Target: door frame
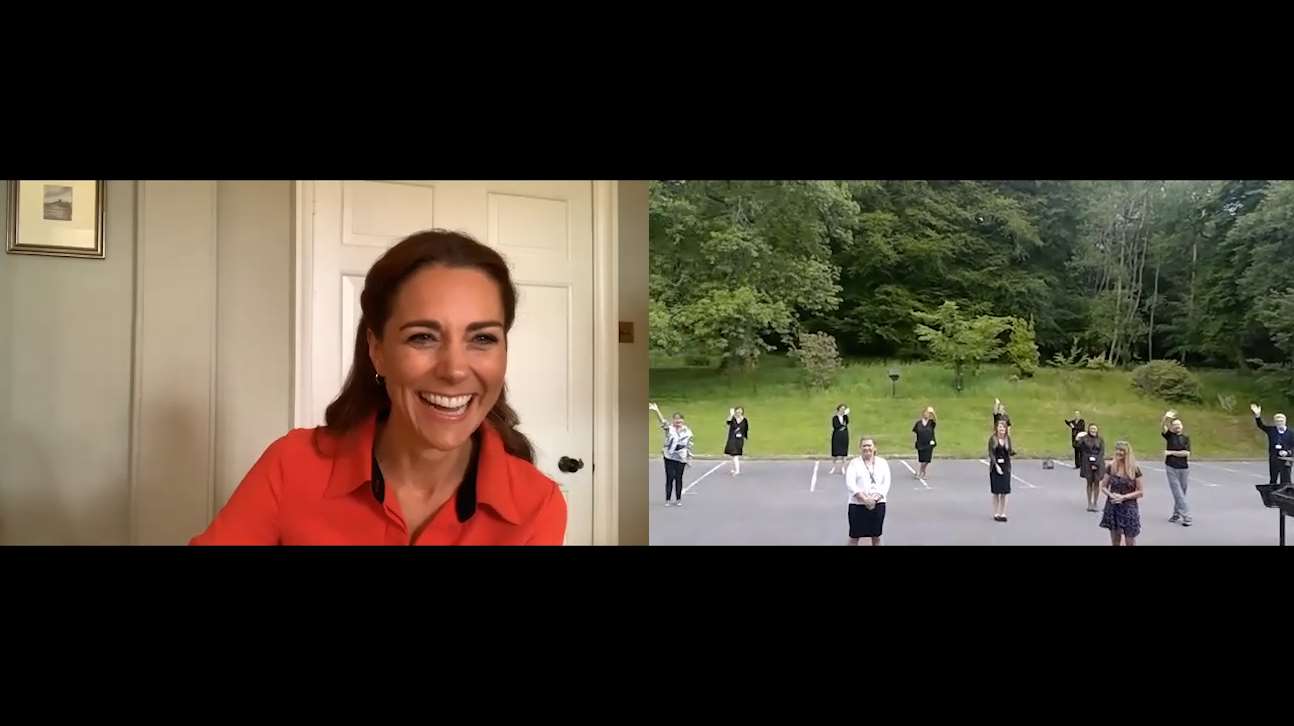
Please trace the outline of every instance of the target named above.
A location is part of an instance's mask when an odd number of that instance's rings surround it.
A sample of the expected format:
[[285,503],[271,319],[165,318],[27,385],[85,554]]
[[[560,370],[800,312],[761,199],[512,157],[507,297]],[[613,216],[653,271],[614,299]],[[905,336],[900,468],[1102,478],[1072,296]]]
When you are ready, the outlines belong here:
[[[594,545],[614,545],[618,543],[619,488],[615,476],[619,469],[617,443],[619,439],[619,367],[617,321],[618,310],[619,238],[618,181],[591,181],[593,238],[593,447],[590,463],[592,487]],[[311,361],[310,356],[313,301],[313,221],[315,181],[298,180],[293,183],[292,337],[292,378],[291,403],[293,428],[310,426]]]

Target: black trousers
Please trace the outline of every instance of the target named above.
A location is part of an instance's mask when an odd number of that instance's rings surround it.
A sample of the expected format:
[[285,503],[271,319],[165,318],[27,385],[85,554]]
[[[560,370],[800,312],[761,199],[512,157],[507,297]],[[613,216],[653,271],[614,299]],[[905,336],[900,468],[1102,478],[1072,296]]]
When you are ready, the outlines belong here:
[[1290,466],[1286,465],[1284,461],[1275,457],[1269,457],[1269,464],[1270,484],[1274,484],[1278,483],[1278,475],[1280,484],[1291,484],[1291,471]]
[[685,463],[666,458],[664,460],[666,475],[666,501],[670,500],[671,493],[676,492],[676,499],[680,500],[683,492],[683,484],[682,480],[685,467]]

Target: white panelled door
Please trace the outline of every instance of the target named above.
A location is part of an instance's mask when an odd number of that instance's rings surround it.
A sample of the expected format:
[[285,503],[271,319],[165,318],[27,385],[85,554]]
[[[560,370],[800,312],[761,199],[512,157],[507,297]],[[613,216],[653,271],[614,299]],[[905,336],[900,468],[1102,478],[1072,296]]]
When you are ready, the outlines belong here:
[[[309,400],[298,406],[299,415],[312,417],[297,425],[317,426],[348,374],[360,315],[359,301],[366,272],[384,251],[410,233],[435,227],[464,232],[498,250],[508,260],[519,294],[517,318],[509,339],[508,398],[522,420],[520,428],[536,446],[536,466],[560,484],[568,502],[567,544],[591,544],[593,539],[593,189],[592,182],[545,182],[307,181],[305,231],[311,288],[305,295],[310,321],[299,343],[309,379],[302,392]],[[561,473],[556,464],[563,455],[586,463],[577,473]]]

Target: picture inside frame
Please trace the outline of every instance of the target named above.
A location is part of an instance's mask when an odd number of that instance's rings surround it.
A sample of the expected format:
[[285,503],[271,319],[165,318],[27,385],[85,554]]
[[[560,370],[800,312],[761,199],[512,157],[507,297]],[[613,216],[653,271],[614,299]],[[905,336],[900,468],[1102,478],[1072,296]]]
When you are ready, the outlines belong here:
[[44,190],[43,219],[53,221],[72,221],[73,187],[59,184],[44,184]]
[[7,249],[10,253],[104,258],[103,229],[103,182],[91,180],[11,180],[9,184],[9,215]]

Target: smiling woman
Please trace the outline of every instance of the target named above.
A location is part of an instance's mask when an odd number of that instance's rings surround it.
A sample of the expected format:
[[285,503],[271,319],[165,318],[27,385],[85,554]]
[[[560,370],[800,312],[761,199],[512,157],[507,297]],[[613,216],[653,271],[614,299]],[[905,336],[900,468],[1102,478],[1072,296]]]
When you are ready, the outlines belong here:
[[461,544],[562,544],[566,525],[566,503],[556,484],[534,467],[531,443],[517,430],[518,418],[506,401],[507,337],[515,318],[517,296],[505,261],[496,251],[462,234],[435,230],[416,234],[395,245],[375,263],[366,276],[351,371],[341,392],[328,408],[324,427],[291,431],[268,448],[196,544],[323,544],[346,545]]

